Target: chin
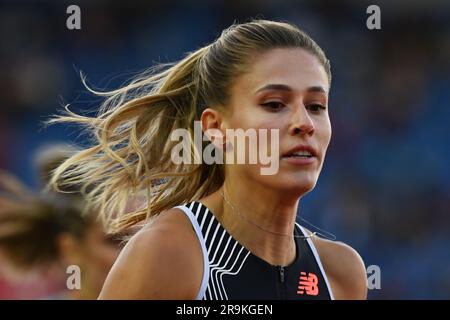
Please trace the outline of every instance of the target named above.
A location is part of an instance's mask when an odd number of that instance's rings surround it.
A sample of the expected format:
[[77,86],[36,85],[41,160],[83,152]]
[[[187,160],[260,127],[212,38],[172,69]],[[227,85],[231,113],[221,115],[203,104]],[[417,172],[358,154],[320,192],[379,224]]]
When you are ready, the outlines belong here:
[[274,176],[272,181],[267,181],[261,182],[275,191],[280,192],[284,195],[289,195],[298,198],[308,193],[313,190],[316,184],[317,180],[315,177],[309,176],[296,177],[295,175],[291,175],[285,176],[286,175]]
[[297,184],[291,188],[289,189],[299,197],[306,195],[308,193],[314,189],[315,185],[315,183],[313,184],[309,184],[304,183],[300,184]]
[[297,194],[299,197],[313,190],[317,182],[317,179],[315,175],[307,174],[300,174],[298,175],[294,174],[287,177],[280,177],[280,181],[279,181],[281,189],[285,190],[286,192],[293,193]]
[[311,191],[315,187],[318,176],[317,172],[313,171],[303,171],[281,170],[276,175],[260,175],[259,168],[247,171],[241,175],[246,176],[251,180],[255,181],[266,188],[274,190],[274,192],[281,192],[285,194],[295,195],[297,198]]

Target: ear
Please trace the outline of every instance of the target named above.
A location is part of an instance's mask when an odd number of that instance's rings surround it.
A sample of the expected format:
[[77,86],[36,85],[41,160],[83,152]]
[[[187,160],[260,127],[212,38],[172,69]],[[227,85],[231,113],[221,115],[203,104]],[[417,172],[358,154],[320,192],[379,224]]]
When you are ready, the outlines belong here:
[[223,116],[218,110],[210,108],[206,108],[202,113],[200,118],[203,132],[211,142],[218,148],[223,149],[224,144],[226,141],[225,135],[226,129],[225,130],[226,125]]

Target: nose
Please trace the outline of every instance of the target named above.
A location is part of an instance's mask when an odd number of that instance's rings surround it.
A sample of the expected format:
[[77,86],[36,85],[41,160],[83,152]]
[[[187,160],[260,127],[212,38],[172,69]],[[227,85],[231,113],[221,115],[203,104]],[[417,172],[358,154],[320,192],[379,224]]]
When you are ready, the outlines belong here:
[[291,122],[289,130],[290,134],[295,135],[301,134],[302,135],[307,135],[311,136],[315,130],[314,124],[307,110],[302,103],[295,111],[291,118]]

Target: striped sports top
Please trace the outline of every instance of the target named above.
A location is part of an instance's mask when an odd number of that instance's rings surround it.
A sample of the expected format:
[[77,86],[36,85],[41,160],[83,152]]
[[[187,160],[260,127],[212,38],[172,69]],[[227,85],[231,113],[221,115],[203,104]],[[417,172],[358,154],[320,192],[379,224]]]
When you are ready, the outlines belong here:
[[[200,300],[278,299],[302,300],[307,299],[333,299],[333,295],[316,249],[310,238],[306,237],[296,237],[296,259],[288,266],[274,266],[254,255],[233,238],[219,222],[207,207],[199,202],[195,201],[184,205],[176,207],[184,212],[190,220],[199,240],[203,254],[204,269],[201,287],[196,298]],[[294,234],[306,236],[305,230],[297,223]]]

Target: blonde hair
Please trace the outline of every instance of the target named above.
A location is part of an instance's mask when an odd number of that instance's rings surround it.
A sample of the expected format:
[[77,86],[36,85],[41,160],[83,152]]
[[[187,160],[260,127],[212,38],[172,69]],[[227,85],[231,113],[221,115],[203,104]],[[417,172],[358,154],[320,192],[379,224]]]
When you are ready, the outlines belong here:
[[[56,169],[51,182],[56,189],[66,184],[81,184],[89,205],[97,208],[108,231],[113,233],[146,221],[150,217],[180,204],[199,199],[217,190],[224,183],[224,171],[222,165],[192,164],[175,165],[171,160],[171,149],[178,143],[169,139],[171,132],[179,128],[188,129],[191,135],[190,148],[193,157],[199,157],[200,152],[193,143],[193,121],[199,119],[202,111],[207,107],[224,109],[230,96],[229,89],[235,77],[243,73],[256,55],[274,48],[302,48],[317,57],[331,80],[330,65],[322,50],[311,38],[292,24],[263,20],[255,20],[244,24],[235,24],[223,31],[219,38],[212,43],[193,52],[177,63],[152,69],[122,88],[106,93],[97,92],[88,88],[91,92],[106,97],[97,117],[89,117],[73,113],[66,107],[66,114],[50,120],[49,122],[71,122],[83,125],[93,134],[93,146],[78,152]],[[140,195],[145,190],[146,200],[143,206],[126,212],[127,202]]]

